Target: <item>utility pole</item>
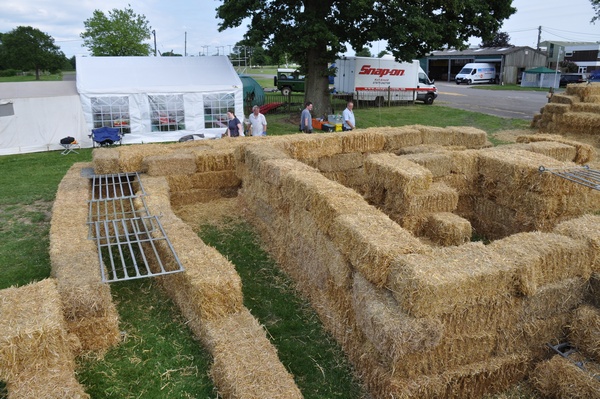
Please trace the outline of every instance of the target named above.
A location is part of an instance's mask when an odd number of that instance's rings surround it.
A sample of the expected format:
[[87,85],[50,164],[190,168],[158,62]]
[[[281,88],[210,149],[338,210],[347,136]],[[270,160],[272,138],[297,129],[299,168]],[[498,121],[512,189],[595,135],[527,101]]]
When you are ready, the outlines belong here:
[[538,31],[537,48],[536,48],[539,52],[540,48],[541,34],[542,30],[542,26],[540,26],[538,27]]
[[185,32],[184,41],[184,56],[187,56],[187,32]]
[[156,58],[157,54],[156,37],[156,31],[154,30],[152,30],[152,32],[154,39],[154,55]]

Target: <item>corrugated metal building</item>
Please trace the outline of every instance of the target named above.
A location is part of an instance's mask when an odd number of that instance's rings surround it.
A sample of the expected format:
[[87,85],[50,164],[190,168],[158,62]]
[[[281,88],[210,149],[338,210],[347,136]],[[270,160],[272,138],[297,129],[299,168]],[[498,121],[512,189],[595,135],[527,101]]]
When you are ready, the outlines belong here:
[[465,64],[475,62],[486,62],[496,65],[496,70],[499,75],[499,79],[500,83],[511,84],[516,84],[525,70],[546,65],[546,61],[547,57],[546,53],[526,46],[522,47],[511,46],[513,47],[491,48],[472,48],[465,50],[445,50],[435,51],[426,58],[422,60],[422,66],[427,71],[430,78],[441,81],[453,81],[455,76],[462,68]]

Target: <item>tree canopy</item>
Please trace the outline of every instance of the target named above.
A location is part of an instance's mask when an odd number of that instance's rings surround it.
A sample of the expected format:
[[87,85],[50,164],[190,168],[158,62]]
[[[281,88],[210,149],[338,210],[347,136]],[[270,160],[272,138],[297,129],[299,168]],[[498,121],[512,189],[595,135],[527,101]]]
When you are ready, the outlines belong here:
[[600,0],[590,0],[594,11],[594,15],[591,21],[591,23],[595,23],[595,21],[600,20]]
[[25,70],[35,70],[36,74],[36,80],[40,80],[40,71],[44,70],[57,71],[63,67],[66,60],[65,56],[58,46],[54,44],[54,39],[47,34],[35,28],[28,26],[20,26],[7,33],[0,34],[0,55],[3,59],[2,66],[6,68]]
[[499,29],[503,21],[517,10],[511,6],[512,0],[487,1],[483,0],[450,1],[446,0],[390,0],[386,1],[364,0],[221,0],[222,4],[217,7],[217,16],[221,19],[219,30],[240,26],[248,17],[250,22],[245,37],[246,42],[263,45],[275,53],[287,53],[298,62],[306,73],[306,99],[312,101],[317,115],[329,112],[328,64],[345,51],[347,43],[356,51],[377,40],[387,40],[387,48],[398,60],[410,60],[424,56],[433,50],[448,47],[464,48],[468,39],[473,36],[488,39]]
[[498,32],[489,40],[484,40],[480,45],[480,47],[509,47],[511,46],[510,41],[510,36],[505,32]]
[[151,29],[145,16],[136,14],[131,8],[126,8],[122,10],[114,9],[108,12],[108,16],[99,10],[95,10],[92,17],[84,22],[85,30],[80,36],[84,39],[83,47],[87,47],[90,52],[95,56],[148,56],[152,50],[150,44],[143,42],[151,38]]

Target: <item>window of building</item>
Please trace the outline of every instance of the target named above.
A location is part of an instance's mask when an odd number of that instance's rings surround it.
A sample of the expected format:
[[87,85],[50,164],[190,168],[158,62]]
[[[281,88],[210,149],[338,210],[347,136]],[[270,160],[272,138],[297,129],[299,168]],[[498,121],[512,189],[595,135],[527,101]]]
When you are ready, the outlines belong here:
[[151,119],[151,127],[152,131],[169,131],[186,130],[185,121],[183,94],[169,94],[167,95],[152,95],[148,96]]
[[129,98],[126,96],[112,96],[110,97],[92,97],[91,102],[93,118],[93,124],[94,128],[105,127],[110,127],[119,128],[122,133],[130,133]]
[[203,96],[205,125],[205,128],[227,128],[227,110],[234,109],[235,103],[235,98],[234,93],[219,93],[217,94],[207,94]]

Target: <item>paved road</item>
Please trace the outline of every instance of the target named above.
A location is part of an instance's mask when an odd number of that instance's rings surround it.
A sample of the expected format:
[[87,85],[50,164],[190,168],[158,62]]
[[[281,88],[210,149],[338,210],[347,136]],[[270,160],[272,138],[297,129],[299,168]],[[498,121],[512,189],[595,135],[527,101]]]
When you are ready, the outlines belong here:
[[440,105],[503,117],[529,120],[533,119],[534,114],[539,113],[541,108],[547,103],[547,92],[529,91],[520,91],[490,90],[476,89],[466,85],[457,85],[453,82],[436,82],[439,93],[436,103]]

